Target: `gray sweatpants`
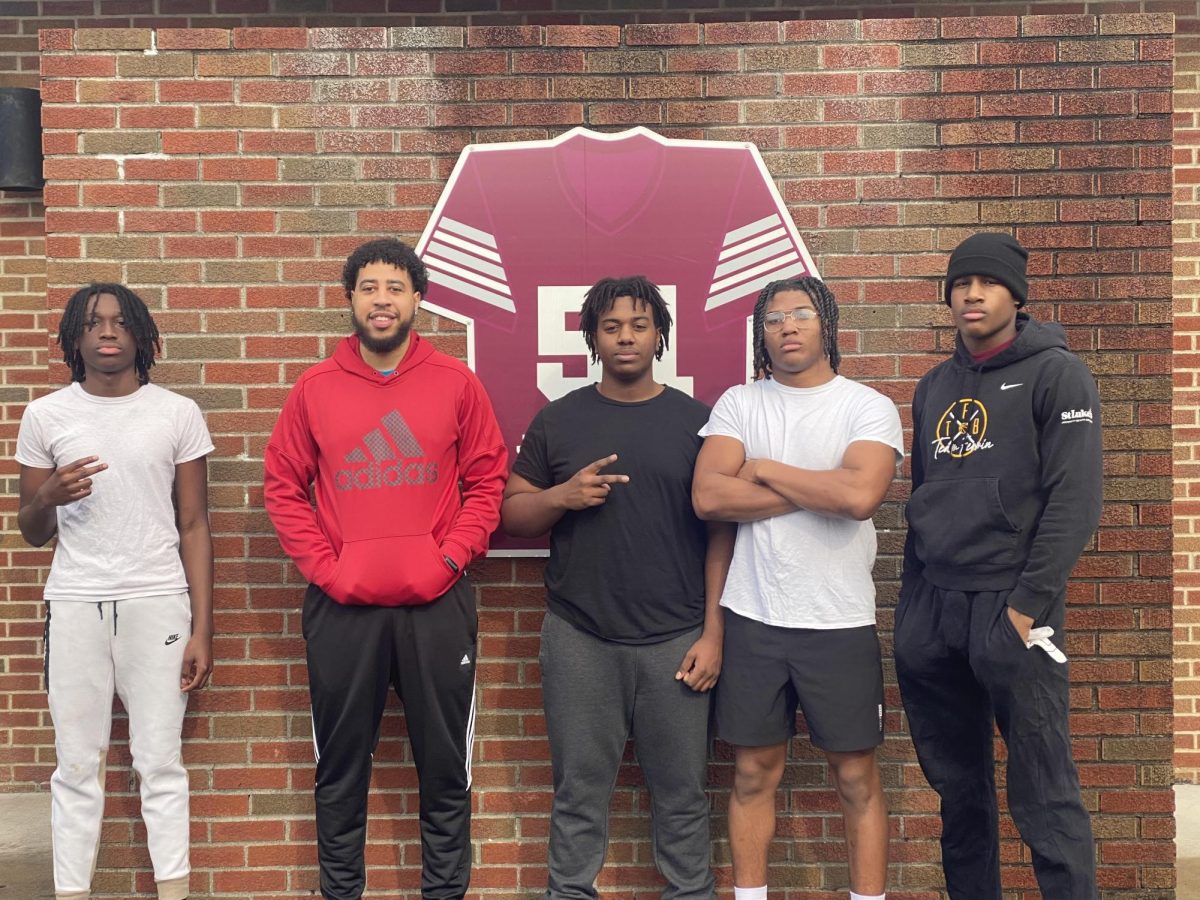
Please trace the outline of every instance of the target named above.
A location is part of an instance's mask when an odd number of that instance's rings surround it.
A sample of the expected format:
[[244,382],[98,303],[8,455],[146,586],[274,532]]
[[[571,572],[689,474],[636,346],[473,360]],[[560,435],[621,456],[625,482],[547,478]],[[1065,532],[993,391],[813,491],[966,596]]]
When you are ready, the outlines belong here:
[[551,751],[554,788],[549,847],[547,900],[596,898],[594,883],[606,855],[609,804],[627,738],[631,736],[651,796],[653,849],[657,868],[669,884],[661,896],[666,900],[713,900],[716,891],[710,865],[709,802],[705,792],[708,742],[709,693],[696,693],[674,677],[686,651],[700,636],[701,628],[657,644],[631,645],[603,641],[578,629],[549,612],[543,623],[540,657],[547,728]]

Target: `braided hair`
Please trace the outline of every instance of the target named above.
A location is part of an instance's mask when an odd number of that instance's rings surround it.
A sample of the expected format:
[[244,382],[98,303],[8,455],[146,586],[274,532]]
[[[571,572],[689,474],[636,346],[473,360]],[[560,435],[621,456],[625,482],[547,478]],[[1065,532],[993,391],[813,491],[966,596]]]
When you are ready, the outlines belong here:
[[799,278],[771,282],[760,292],[753,311],[752,339],[754,350],[753,366],[755,380],[771,377],[771,363],[766,346],[763,320],[768,307],[776,294],[786,291],[799,291],[805,293],[811,300],[818,314],[823,351],[828,360],[833,372],[837,373],[840,361],[838,345],[838,307],[835,297],[823,281],[816,277],[806,276]]
[[116,297],[127,330],[135,341],[135,362],[139,383],[143,385],[150,381],[149,370],[155,363],[156,356],[161,350],[159,331],[144,301],[135,293],[123,285],[112,283],[93,283],[79,289],[68,301],[59,328],[58,343],[62,350],[64,362],[70,367],[73,382],[83,382],[86,378],[85,364],[78,347],[79,340],[94,310],[96,300],[102,293]]
[[601,316],[612,308],[618,298],[628,296],[646,305],[651,311],[655,327],[661,331],[654,358],[661,360],[665,350],[669,345],[669,334],[673,320],[667,304],[657,286],[641,275],[618,278],[603,278],[588,290],[580,312],[580,330],[583,334],[593,363],[599,360],[595,339]]

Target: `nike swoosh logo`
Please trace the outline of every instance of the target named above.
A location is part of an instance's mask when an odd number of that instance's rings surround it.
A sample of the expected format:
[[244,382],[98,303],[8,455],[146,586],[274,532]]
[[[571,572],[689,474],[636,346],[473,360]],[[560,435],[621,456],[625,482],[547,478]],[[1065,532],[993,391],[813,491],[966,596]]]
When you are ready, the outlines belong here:
[[172,635],[165,641],[165,645],[171,645],[179,640],[179,635]]
[[1023,383],[1018,383],[1010,384],[1002,383],[999,389],[1003,391],[1018,387],[1023,386]]

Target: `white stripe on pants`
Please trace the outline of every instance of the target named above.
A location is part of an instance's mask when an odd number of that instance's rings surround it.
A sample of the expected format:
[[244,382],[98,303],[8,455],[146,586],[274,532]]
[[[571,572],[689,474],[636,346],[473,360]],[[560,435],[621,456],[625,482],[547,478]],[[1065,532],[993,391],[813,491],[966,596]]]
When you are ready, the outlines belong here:
[[109,745],[114,689],[128,712],[131,756],[140,783],[142,812],[156,882],[160,882],[160,896],[187,894],[189,828],[188,777],[181,760],[181,730],[188,697],[179,688],[183,653],[191,634],[190,602],[187,594],[105,601],[50,601],[48,702],[55,729],[57,767],[51,779],[53,854],[55,887],[58,894],[87,896],[96,862],[104,803],[104,764]]

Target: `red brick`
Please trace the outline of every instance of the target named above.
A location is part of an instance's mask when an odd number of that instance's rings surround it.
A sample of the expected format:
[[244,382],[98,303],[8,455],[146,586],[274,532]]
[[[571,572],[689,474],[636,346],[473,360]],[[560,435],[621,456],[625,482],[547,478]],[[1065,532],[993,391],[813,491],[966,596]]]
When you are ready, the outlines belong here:
[[120,128],[125,129],[133,129],[188,128],[194,126],[196,114],[194,106],[175,106],[157,105],[145,107],[121,106],[120,111]]
[[530,26],[485,26],[471,27],[467,29],[467,47],[522,47],[539,46],[542,42],[542,32],[540,27],[532,25]]
[[86,78],[91,77],[114,77],[116,73],[116,56],[87,54],[88,55],[47,55],[41,57],[40,71],[43,78],[62,77]]
[[736,45],[757,44],[778,44],[780,30],[779,23],[771,21],[760,22],[738,22],[712,23],[704,25],[704,44],[709,45],[732,44]]
[[575,103],[532,103],[528,104],[512,104],[512,125],[578,125],[584,122],[583,104]]
[[1097,20],[1095,16],[1089,15],[1062,14],[1060,15],[1038,15],[1022,16],[1021,21],[1022,34],[1026,36],[1085,36],[1097,33]]
[[[499,75],[508,71],[509,62],[507,53],[497,51],[460,51],[456,52],[440,52],[433,55],[433,72],[440,75]],[[552,67],[545,71],[553,71]]]
[[117,125],[117,107],[83,106],[48,106],[43,107],[41,115],[43,129],[76,129],[88,131],[112,130]]
[[71,210],[66,212],[47,210],[45,217],[45,229],[48,234],[59,233],[82,233],[115,234],[119,227],[119,215],[115,212],[96,212]]
[[1172,83],[1172,67],[1166,63],[1157,65],[1136,65],[1102,66],[1099,71],[1099,86],[1103,88],[1131,88],[1170,87]]
[[623,30],[625,43],[630,46],[647,45],[696,45],[701,43],[701,25],[688,23],[676,24],[640,24],[626,25]]
[[74,30],[69,28],[49,28],[39,30],[39,47],[42,51],[65,50],[72,50],[74,46]]
[[[830,96],[839,97],[858,94],[858,75],[853,73],[811,73],[803,74],[785,75],[783,79],[784,94],[794,96]],[[767,78],[774,76],[761,76]]]
[[900,67],[901,53],[899,46],[886,44],[879,45],[830,45],[822,48],[823,69],[894,69]]
[[109,207],[155,207],[159,205],[159,189],[156,185],[138,184],[87,184],[83,191],[83,201],[86,206]]
[[580,73],[584,71],[584,54],[577,50],[546,50],[542,51],[513,52],[512,56],[511,71],[515,73],[532,73],[561,74]]
[[616,26],[594,25],[549,25],[546,29],[545,46],[570,47],[617,47],[620,43],[621,29]]
[[813,41],[830,42],[842,40],[855,40],[858,36],[859,23],[854,21],[799,20],[784,22],[784,40],[788,42],[805,41]]

